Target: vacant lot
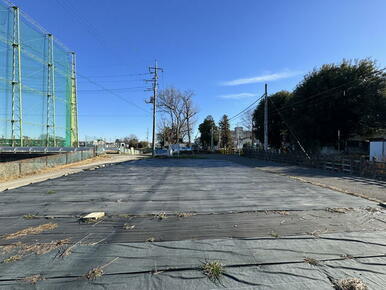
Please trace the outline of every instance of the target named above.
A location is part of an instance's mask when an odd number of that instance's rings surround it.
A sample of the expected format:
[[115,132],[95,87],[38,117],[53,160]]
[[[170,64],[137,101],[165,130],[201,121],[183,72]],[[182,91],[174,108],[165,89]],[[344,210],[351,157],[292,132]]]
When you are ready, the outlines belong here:
[[[385,211],[374,202],[276,174],[263,171],[227,160],[209,159],[148,159],[128,162],[57,178],[0,193],[1,244],[0,286],[18,288],[39,287],[39,289],[58,287],[62,289],[88,288],[93,289],[208,289],[221,288],[268,289],[331,289],[338,280],[351,277],[361,279],[372,289],[382,289],[386,282],[386,226]],[[79,222],[79,216],[96,211],[104,211],[108,216],[94,223]],[[203,265],[214,265],[216,260],[222,265],[218,275],[211,275]]]

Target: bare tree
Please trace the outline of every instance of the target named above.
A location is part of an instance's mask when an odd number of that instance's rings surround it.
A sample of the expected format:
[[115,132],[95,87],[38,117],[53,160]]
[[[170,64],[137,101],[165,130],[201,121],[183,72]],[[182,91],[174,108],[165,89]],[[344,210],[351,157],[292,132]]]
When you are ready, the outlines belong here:
[[249,131],[252,131],[253,123],[253,115],[254,109],[246,111],[243,115],[242,114],[241,121],[242,125]]
[[193,104],[192,98],[194,94],[192,91],[186,91],[182,96],[184,106],[183,107],[184,116],[186,125],[186,129],[188,138],[188,145],[190,148],[191,144],[191,137],[193,126],[195,121],[194,117],[198,112],[196,108]]
[[[189,145],[190,147],[191,141],[191,134],[194,120],[194,116],[197,114],[197,110],[193,106],[192,98],[194,94],[190,91],[182,92],[174,88],[168,88],[160,92],[158,99],[158,105],[159,111],[163,114],[162,123],[162,128],[169,128],[172,132],[172,139],[169,141],[172,143],[178,143],[182,140],[187,136]],[[168,134],[170,135],[170,131]]]
[[254,120],[253,116],[254,112],[254,109],[253,109],[246,111],[242,116],[241,121],[242,125],[249,131],[251,132],[251,136],[252,146],[254,143],[254,124]]

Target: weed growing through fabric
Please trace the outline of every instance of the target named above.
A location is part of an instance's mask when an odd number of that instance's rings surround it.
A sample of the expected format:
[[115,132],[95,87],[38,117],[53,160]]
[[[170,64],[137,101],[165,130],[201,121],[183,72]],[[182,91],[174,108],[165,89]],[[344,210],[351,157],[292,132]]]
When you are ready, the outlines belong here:
[[165,212],[161,212],[159,213],[154,215],[154,218],[160,220],[168,219],[167,218],[167,216]]
[[353,208],[326,208],[326,211],[333,213],[340,213],[344,214],[348,212],[353,210]]
[[319,261],[313,258],[306,257],[305,259],[304,257],[304,262],[309,264],[315,266],[319,265],[320,263]]
[[131,225],[127,223],[125,223],[123,227],[125,230],[133,230],[135,227],[135,225]]
[[39,281],[44,280],[44,279],[41,275],[37,274],[39,275],[34,275],[23,278],[22,281],[27,282],[25,283],[35,284]]
[[193,216],[193,213],[179,212],[177,212],[176,215],[178,218],[183,218]]
[[85,278],[89,280],[95,280],[95,279],[100,277],[103,276],[104,271],[103,270],[101,267],[97,267],[90,270],[90,271],[86,273]]
[[18,255],[13,255],[15,256],[12,256],[8,258],[4,259],[2,263],[11,263],[22,259],[22,256]]
[[334,283],[334,288],[338,290],[367,290],[368,288],[363,281],[357,278],[348,278],[344,279],[336,280]]
[[116,257],[116,258],[104,265],[93,268],[84,275],[84,277],[88,280],[95,280],[95,279],[103,276],[104,272],[104,270],[103,269],[108,266],[120,258],[118,257]]
[[22,217],[25,219],[38,219],[39,217],[37,215],[31,214],[27,214]]
[[271,232],[271,236],[275,238],[279,238],[279,234],[273,231]]
[[47,194],[54,194],[57,192],[54,190],[51,190],[47,191]]
[[212,262],[207,262],[203,263],[201,268],[203,273],[204,274],[213,282],[215,283],[220,282],[221,277],[224,272],[225,272],[224,269],[223,265],[218,261],[210,261]]

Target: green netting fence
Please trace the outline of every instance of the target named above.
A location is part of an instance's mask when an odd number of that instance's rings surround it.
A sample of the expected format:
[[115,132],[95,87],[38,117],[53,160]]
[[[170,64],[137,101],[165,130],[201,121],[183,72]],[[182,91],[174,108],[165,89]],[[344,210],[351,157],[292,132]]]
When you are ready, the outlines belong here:
[[66,147],[74,145],[74,135],[72,131],[76,130],[77,124],[73,124],[74,104],[74,80],[72,72],[72,54],[53,36],[37,25],[18,9],[7,2],[0,0],[0,146],[43,146]]

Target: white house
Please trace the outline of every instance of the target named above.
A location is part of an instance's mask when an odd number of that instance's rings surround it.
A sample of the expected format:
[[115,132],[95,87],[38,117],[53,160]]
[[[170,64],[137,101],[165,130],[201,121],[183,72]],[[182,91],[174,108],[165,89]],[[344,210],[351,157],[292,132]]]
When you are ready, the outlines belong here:
[[380,162],[386,162],[386,139],[382,138],[384,139],[375,139],[370,141],[370,151],[369,156],[371,161],[372,160]]

